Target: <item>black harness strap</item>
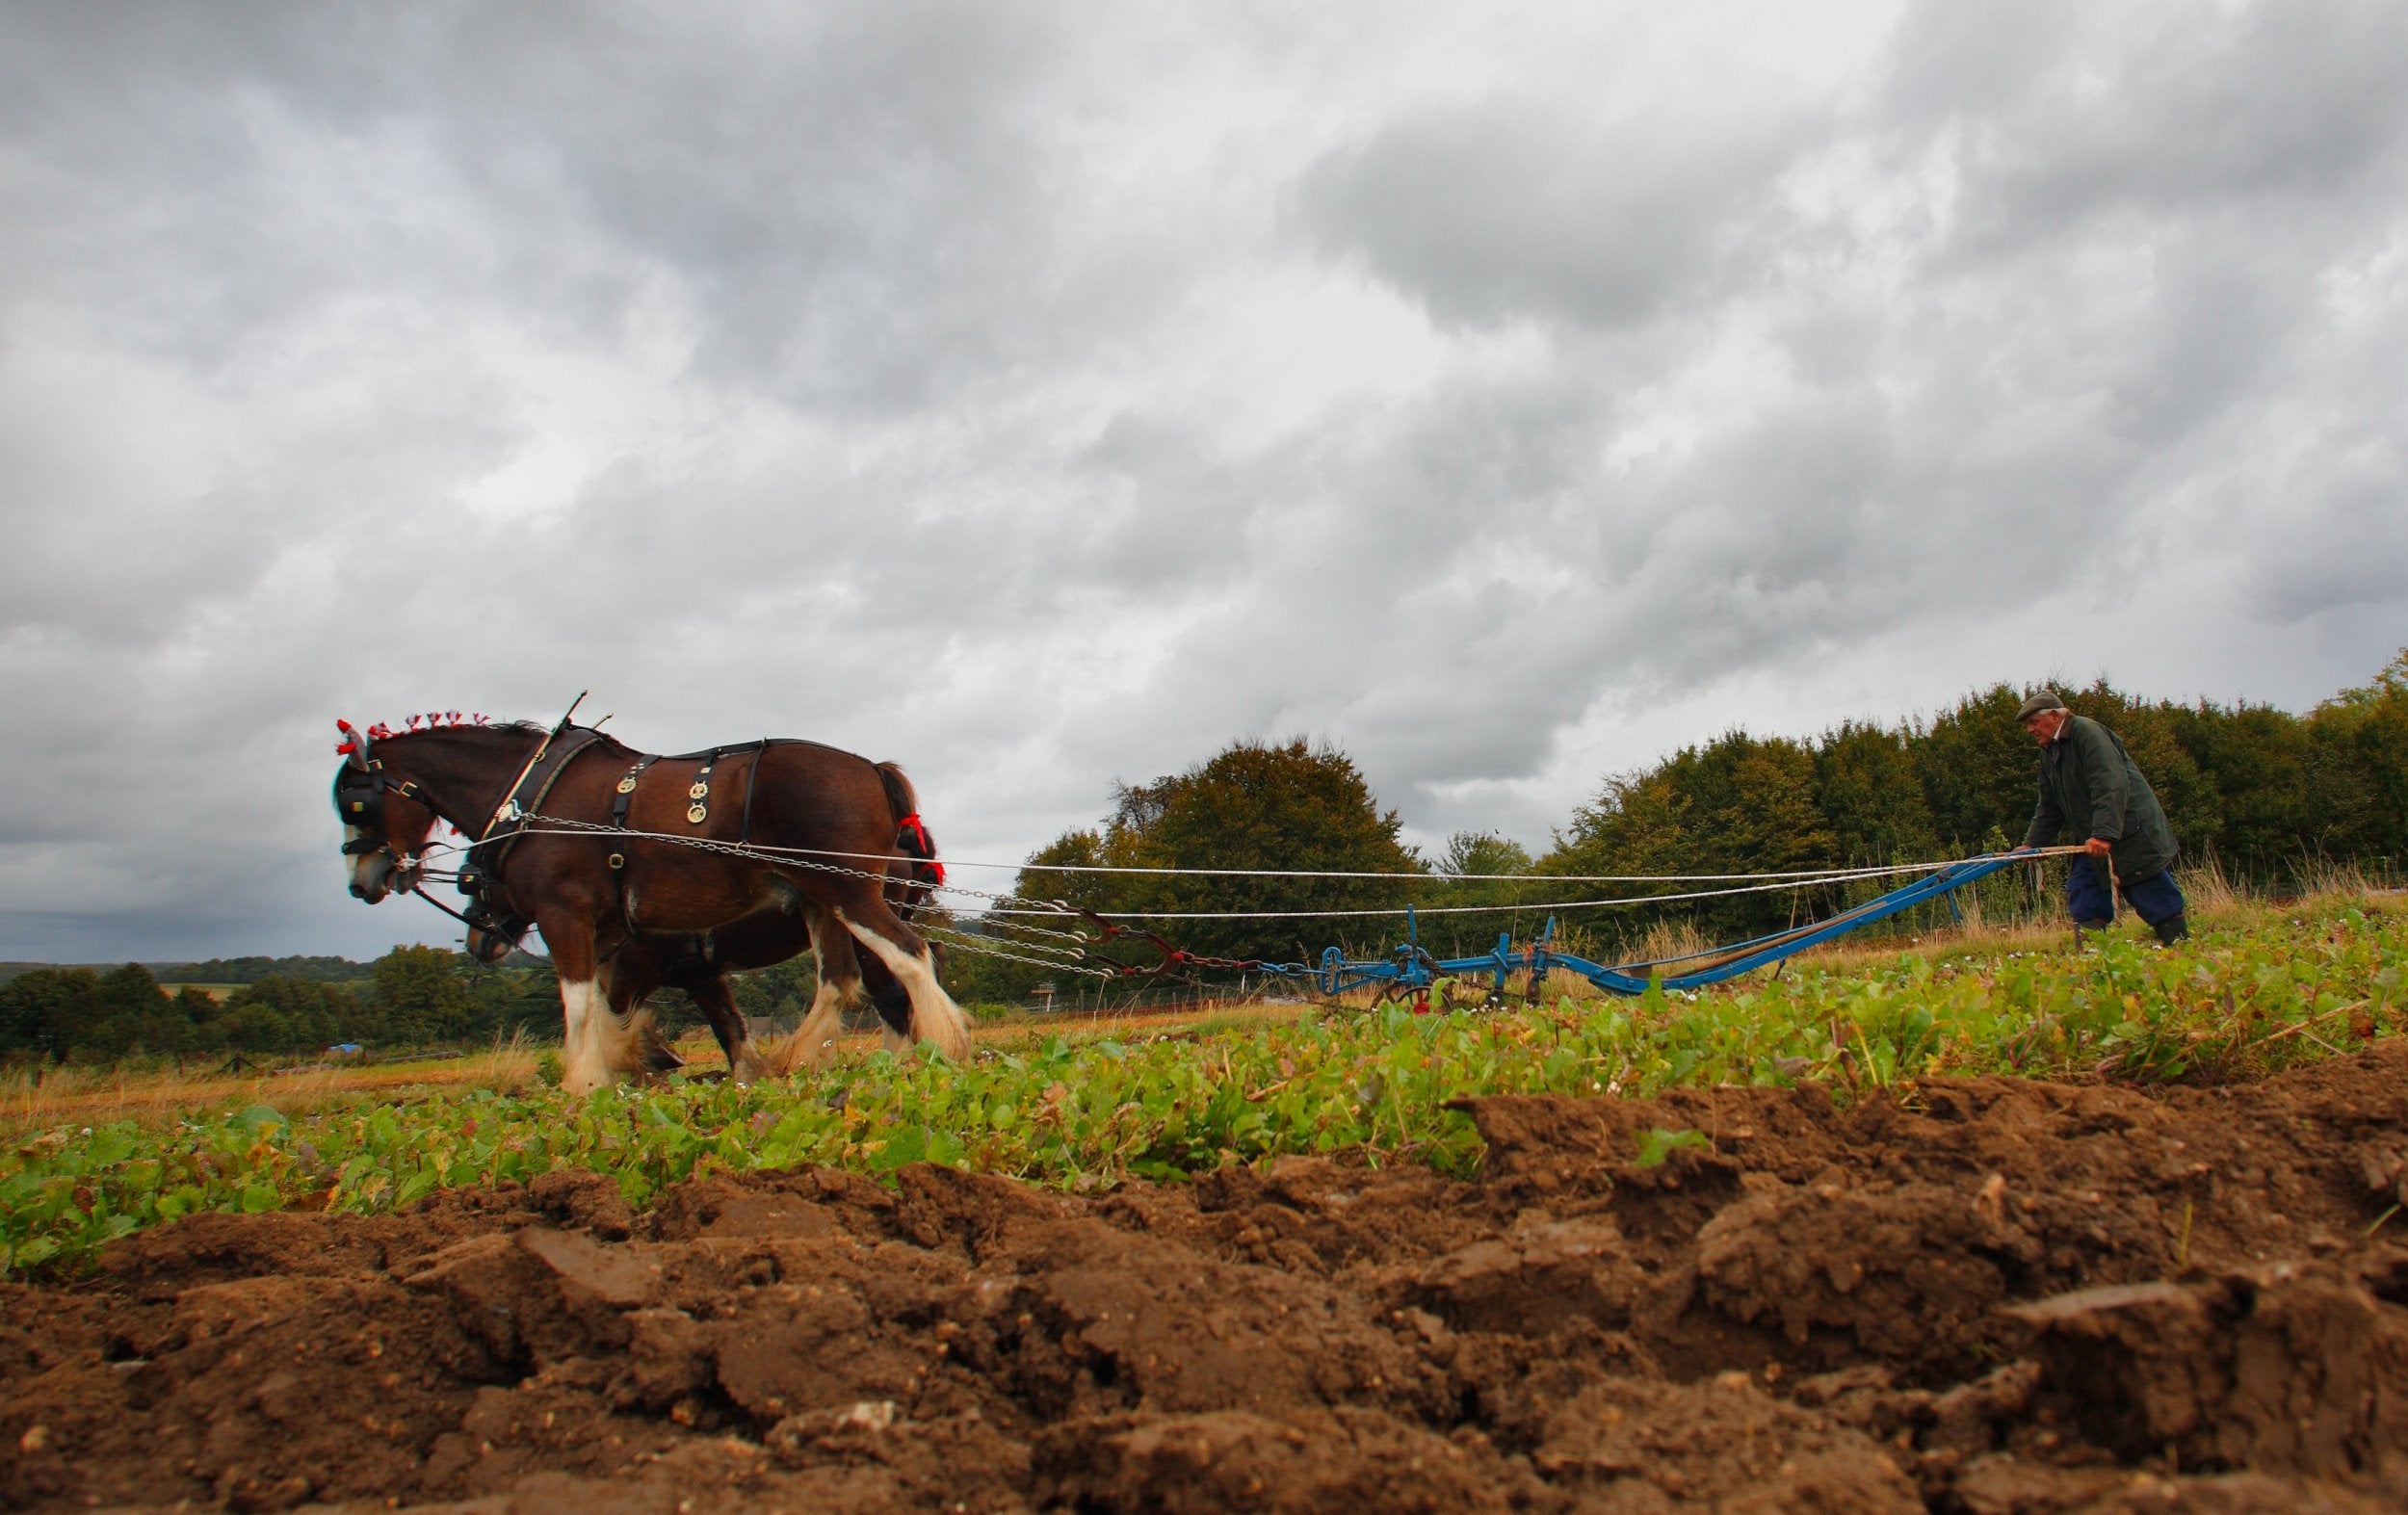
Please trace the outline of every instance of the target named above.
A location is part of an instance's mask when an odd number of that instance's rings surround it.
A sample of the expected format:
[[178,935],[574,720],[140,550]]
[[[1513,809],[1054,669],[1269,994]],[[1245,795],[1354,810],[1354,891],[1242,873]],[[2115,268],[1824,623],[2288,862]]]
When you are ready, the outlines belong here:
[[504,799],[479,840],[480,845],[499,839],[498,847],[486,859],[488,871],[497,874],[504,856],[512,849],[525,825],[539,813],[542,803],[574,758],[602,738],[600,733],[587,728],[576,728],[547,743],[522,773],[510,796]]
[[[644,754],[640,756],[616,784],[613,801],[611,823],[615,830],[625,831],[634,797],[645,771],[659,759],[656,754]],[[623,924],[632,935],[637,929],[628,901],[627,878],[627,854],[623,849],[609,854],[608,863],[613,873],[617,902]]]
[[659,759],[656,755],[647,754],[639,757],[618,782],[614,796],[611,822],[615,829],[625,830],[632,800],[645,770]]
[[767,752],[772,744],[771,739],[765,737],[759,741],[755,748],[753,762],[747,774],[740,835],[740,845],[749,845],[749,832],[754,795],[760,771],[765,764]]
[[530,760],[472,848],[469,862],[460,869],[457,887],[473,901],[465,913],[453,911],[427,898],[492,940],[509,944],[486,960],[497,960],[521,940],[532,923],[499,901],[502,864],[573,759],[602,738],[600,733],[589,728],[575,728],[547,738]]

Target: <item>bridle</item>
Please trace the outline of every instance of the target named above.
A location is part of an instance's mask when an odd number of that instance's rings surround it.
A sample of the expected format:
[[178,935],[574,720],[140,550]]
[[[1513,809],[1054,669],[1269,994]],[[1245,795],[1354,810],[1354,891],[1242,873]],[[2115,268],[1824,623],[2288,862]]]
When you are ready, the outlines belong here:
[[[428,803],[417,782],[388,774],[375,753],[373,736],[338,720],[346,739],[340,749],[348,759],[335,776],[331,797],[340,820],[360,833],[342,844],[341,852],[348,857],[384,856],[390,865],[390,892],[412,894],[469,927],[468,950],[483,961],[497,961],[519,944],[531,924],[494,898],[500,891],[493,867],[470,862],[459,871],[458,885],[472,901],[465,912],[453,908],[420,888],[422,870],[419,858],[428,843],[409,849],[397,849],[385,830],[385,804],[388,794]],[[478,841],[489,840],[503,816],[499,810]],[[550,738],[537,749],[539,758]]]
[[408,856],[394,847],[385,830],[385,799],[389,794],[424,802],[416,782],[388,775],[375,755],[369,735],[347,728],[348,760],[335,776],[332,797],[340,821],[360,832],[343,843],[341,852],[348,857],[385,856],[394,873],[408,880],[417,849],[408,849]]

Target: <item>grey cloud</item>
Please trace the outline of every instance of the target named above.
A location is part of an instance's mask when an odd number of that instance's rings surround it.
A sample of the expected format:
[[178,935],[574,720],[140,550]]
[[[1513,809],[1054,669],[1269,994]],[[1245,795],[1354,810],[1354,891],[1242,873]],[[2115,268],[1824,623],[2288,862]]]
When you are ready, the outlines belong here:
[[[635,744],[669,751],[777,732],[903,760],[949,851],[1008,860],[1108,807],[1111,780],[1181,771],[1238,736],[1322,735],[1349,750],[1418,838],[1493,826],[1538,846],[1603,776],[1726,726],[1902,716],[2001,676],[2108,670],[2151,692],[2307,700],[2366,676],[2396,648],[2402,296],[2398,22],[2377,9],[2027,13],[1929,4],[1823,84],[1699,88],[1671,110],[1558,56],[1553,18],[1453,26],[1464,66],[1435,66],[1380,21],[1016,12],[979,8],[417,8],[405,13],[20,7],[0,27],[0,956],[345,950],[457,929],[423,907],[360,908],[335,883],[328,722],[451,707],[547,719],[582,686]],[[94,797],[154,793],[166,763],[191,802],[170,820]]]
[[[429,8],[389,28],[322,13],[257,27],[211,9],[161,8],[135,33],[96,12],[32,19],[14,77],[22,130],[75,215],[36,240],[77,289],[139,316],[147,333],[232,360],[259,329],[314,318],[363,291],[419,290],[587,331],[610,329],[659,274],[700,320],[692,358],[700,377],[823,405],[896,409],[1042,355],[1089,292],[1063,288],[1060,234],[1080,209],[1057,134],[1065,37],[1042,16],[961,6],[854,6],[772,13],[748,8]],[[152,233],[141,248],[76,237],[75,224],[116,224],[114,198],[134,197]]]
[[1883,111],[1901,131],[1956,131],[1971,223],[2016,243],[2033,228],[2113,212],[2187,215],[2201,203],[2235,198],[2326,206],[2367,178],[2396,171],[2408,104],[2396,85],[2408,53],[2408,14],[2378,0],[2318,0],[2272,5],[2261,2],[2208,11],[2188,6],[1917,6],[1906,13],[1884,69]]
[[1795,124],[1743,111],[1694,121],[1663,117],[1598,120],[1592,111],[1497,100],[1427,111],[1386,123],[1368,138],[1322,157],[1300,178],[1296,215],[1301,231],[1325,251],[1356,259],[1448,323],[1486,324],[1527,319],[1614,327],[1653,314],[1682,287],[1695,285],[1715,260],[1717,231],[1751,194],[1760,193],[1794,147]]

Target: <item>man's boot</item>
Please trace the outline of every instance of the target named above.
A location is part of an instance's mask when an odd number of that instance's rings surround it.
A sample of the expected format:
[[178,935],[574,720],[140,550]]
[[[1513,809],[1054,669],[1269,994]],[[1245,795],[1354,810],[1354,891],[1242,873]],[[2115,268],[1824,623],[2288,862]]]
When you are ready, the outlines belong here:
[[2177,914],[2153,926],[2160,945],[2169,947],[2188,936],[2186,914]]

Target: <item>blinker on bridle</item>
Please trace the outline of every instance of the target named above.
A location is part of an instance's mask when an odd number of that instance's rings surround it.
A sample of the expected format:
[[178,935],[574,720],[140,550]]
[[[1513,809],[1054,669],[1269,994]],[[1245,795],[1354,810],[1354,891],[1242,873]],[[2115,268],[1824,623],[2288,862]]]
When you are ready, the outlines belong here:
[[383,772],[380,761],[374,757],[371,737],[338,721],[348,740],[338,748],[349,760],[337,772],[332,791],[333,804],[343,824],[358,828],[361,834],[345,842],[340,849],[345,856],[359,856],[392,850],[383,834],[385,795],[392,793],[416,799],[418,788],[412,780],[397,780]]

